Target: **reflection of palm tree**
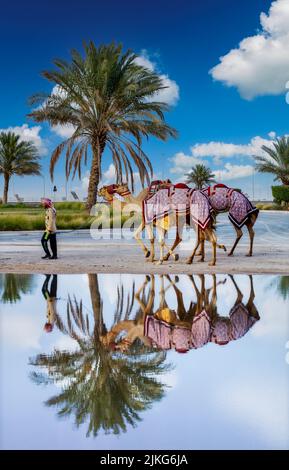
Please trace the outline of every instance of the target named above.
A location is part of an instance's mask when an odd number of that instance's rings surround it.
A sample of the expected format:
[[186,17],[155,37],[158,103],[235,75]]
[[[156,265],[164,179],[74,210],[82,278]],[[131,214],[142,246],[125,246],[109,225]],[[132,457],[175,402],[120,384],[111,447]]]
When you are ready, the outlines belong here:
[[277,287],[277,290],[284,300],[288,300],[286,299],[289,298],[289,276],[278,276],[274,282],[273,281],[273,285]]
[[33,284],[34,276],[29,274],[0,274],[0,291],[1,301],[4,303],[15,303],[21,299],[21,294],[26,294],[31,292],[33,288]]
[[87,434],[97,435],[99,429],[117,434],[126,430],[127,424],[135,425],[140,419],[139,413],[151,406],[152,402],[161,399],[164,394],[164,385],[153,377],[169,369],[163,364],[166,356],[163,352],[147,350],[137,344],[131,349],[129,354],[124,355],[119,352],[108,350],[100,340],[101,336],[106,329],[103,321],[102,300],[100,294],[97,275],[89,275],[89,281],[94,317],[93,328],[89,323],[89,316],[84,314],[82,301],[69,298],[67,304],[67,319],[65,323],[58,317],[56,324],[62,332],[68,335],[75,340],[78,346],[73,352],[56,350],[50,355],[39,355],[30,360],[30,364],[44,369],[45,373],[33,372],[32,379],[37,383],[53,383],[61,385],[62,389],[61,393],[52,397],[46,402],[47,406],[58,406],[58,416],[75,415],[76,426],[88,421]]

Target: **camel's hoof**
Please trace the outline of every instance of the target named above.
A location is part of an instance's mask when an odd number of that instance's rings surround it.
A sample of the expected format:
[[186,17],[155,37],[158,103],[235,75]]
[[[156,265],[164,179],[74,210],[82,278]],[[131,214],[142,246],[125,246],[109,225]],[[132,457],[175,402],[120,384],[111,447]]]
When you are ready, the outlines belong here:
[[145,258],[149,258],[151,254],[149,250],[148,250],[145,255]]
[[192,260],[191,259],[187,259],[185,263],[186,264],[192,264]]
[[226,246],[223,246],[224,253],[225,252],[227,252],[227,250]]
[[214,262],[209,262],[208,265],[211,266],[215,266],[216,263]]
[[231,253],[228,253],[228,256],[231,256],[229,257],[233,256],[233,253],[229,252]]
[[199,262],[204,262],[204,259],[202,258],[197,261]]
[[251,253],[247,253],[246,256],[247,257],[252,257],[252,254]]
[[179,254],[175,254],[175,261],[178,261],[179,259]]
[[168,261],[168,260],[170,256],[171,255],[166,255],[165,257],[164,255],[163,261]]
[[158,266],[163,264],[163,260],[159,260],[155,262],[156,263],[154,264]]

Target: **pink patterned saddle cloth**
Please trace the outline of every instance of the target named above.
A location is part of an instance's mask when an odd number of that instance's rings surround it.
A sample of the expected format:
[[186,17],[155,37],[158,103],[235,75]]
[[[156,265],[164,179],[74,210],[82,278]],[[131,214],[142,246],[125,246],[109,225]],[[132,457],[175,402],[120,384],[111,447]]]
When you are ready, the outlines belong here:
[[161,189],[147,198],[143,203],[143,215],[145,223],[148,224],[152,223],[173,213],[179,215],[190,215],[190,223],[194,223],[204,230],[208,225],[211,220],[213,210],[206,194],[199,190],[190,189],[185,185],[179,185]]
[[258,214],[258,209],[254,206],[244,194],[232,188],[230,188],[222,184],[218,184],[214,186],[206,188],[203,192],[208,196],[211,205],[214,211],[219,212],[229,212],[229,218],[234,225],[238,228],[240,228],[245,224],[248,219],[250,214],[254,213]]

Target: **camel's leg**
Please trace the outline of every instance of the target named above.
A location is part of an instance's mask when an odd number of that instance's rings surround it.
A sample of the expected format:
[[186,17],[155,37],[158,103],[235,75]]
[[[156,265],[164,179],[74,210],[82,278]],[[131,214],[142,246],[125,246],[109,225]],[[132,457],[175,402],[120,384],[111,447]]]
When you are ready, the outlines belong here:
[[[168,246],[167,243],[164,243],[165,248],[169,251],[168,252],[163,258],[164,262],[165,260],[166,262],[171,254],[176,262],[179,258],[179,255],[172,252],[174,250]],[[169,252],[171,252],[170,254],[169,256]],[[179,244],[181,241],[180,239]]]
[[248,221],[246,224],[249,234],[250,242],[250,246],[249,251],[246,256],[251,257],[253,253],[253,244],[255,233],[254,228],[253,230],[253,225],[251,221]]
[[[227,249],[226,246],[223,244],[218,244],[217,242],[217,248],[224,250],[226,253]],[[204,256],[202,249],[202,246],[199,251],[198,252],[197,254],[196,252],[196,256]]]
[[179,254],[174,254],[174,252],[176,248],[182,241],[182,236],[185,223],[185,219],[184,217],[178,218],[180,217],[176,216],[176,237],[174,242],[172,246],[168,251],[168,253],[164,256],[164,260],[167,261],[172,254],[176,262],[179,258]]
[[243,298],[243,295],[238,286],[233,276],[231,275],[229,275],[230,278],[232,282],[233,283],[237,293],[237,298],[235,302],[235,305],[241,302],[242,302]]
[[216,263],[216,254],[217,240],[215,232],[212,228],[207,228],[204,235],[206,236],[206,240],[207,239],[211,242],[212,246],[212,251],[213,255],[212,259],[209,263],[209,266],[214,266]]
[[180,290],[176,285],[174,282],[172,285],[176,295],[177,301],[177,315],[180,320],[184,320],[186,316],[186,311],[183,298],[183,294]]
[[201,245],[199,253],[197,253],[196,257],[198,254],[202,257],[197,261],[201,262],[204,262],[205,256],[205,241],[203,238],[201,241]]
[[143,221],[134,233],[134,237],[136,241],[144,252],[146,258],[148,258],[150,256],[150,252],[143,242],[140,237],[140,235],[143,231],[145,227],[145,225]]
[[186,264],[192,264],[194,257],[201,242],[201,236],[202,238],[201,231],[198,225],[197,232],[197,238],[195,246],[191,256],[187,259]]
[[232,256],[237,245],[241,238],[243,234],[242,230],[238,228],[234,225],[233,225],[236,231],[237,237],[236,235],[236,239],[233,246],[228,255],[228,256]]
[[165,239],[165,235],[166,231],[163,228],[159,227],[158,226],[159,238],[160,252],[160,256],[158,261],[157,264],[162,264],[164,260],[164,253]]
[[253,279],[252,275],[249,275],[250,283],[250,295],[246,306],[250,314],[251,315],[258,320],[260,319],[260,317],[256,307],[254,303],[255,295],[253,284]]
[[146,224],[146,228],[149,240],[150,240],[150,245],[151,249],[150,251],[150,255],[148,259],[148,261],[153,262],[155,258],[155,252],[154,237],[153,228],[151,224],[147,225]]
[[169,248],[167,254],[163,257],[164,261],[167,261],[171,255],[173,256],[176,261],[179,259],[179,255],[173,253],[176,247],[180,244],[182,240],[179,235],[178,232],[175,239],[175,240],[171,248]]

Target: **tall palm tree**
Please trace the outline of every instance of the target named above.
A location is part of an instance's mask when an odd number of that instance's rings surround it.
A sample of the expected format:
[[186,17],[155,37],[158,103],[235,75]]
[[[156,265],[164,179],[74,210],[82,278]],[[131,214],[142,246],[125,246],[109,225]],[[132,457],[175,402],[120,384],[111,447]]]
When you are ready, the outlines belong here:
[[1,302],[6,303],[15,303],[21,299],[21,294],[31,293],[34,287],[34,275],[28,274],[15,274],[9,273],[11,274],[0,274],[0,298]]
[[51,156],[50,169],[51,178],[53,179],[55,165],[64,150],[66,161],[66,179],[71,173],[73,178],[77,172],[81,178],[82,163],[87,164],[90,158],[90,174],[88,190],[87,207],[91,208],[96,202],[98,184],[101,176],[102,155],[106,147],[110,150],[115,167],[117,182],[121,181],[123,176],[130,182],[133,190],[134,174],[132,162],[138,169],[142,184],[149,181],[153,169],[149,159],[142,149],[142,141],[144,137],[153,136],[165,141],[169,136],[176,136],[176,130],[165,123],[164,112],[169,108],[165,103],[154,101],[157,92],[164,88],[163,82],[159,75],[137,63],[137,57],[132,51],[122,52],[122,46],[113,44],[96,47],[92,41],[88,45],[84,45],[84,57],[76,50],[71,51],[71,62],[59,59],[54,61],[55,69],[51,71],[44,71],[42,75],[54,85],[52,95],[37,94],[31,98],[31,103],[40,105],[28,115],[38,122],[48,121],[52,126],[60,125],[71,126],[73,134],[57,146]]
[[[97,275],[92,275],[89,280],[92,296],[94,321],[91,327],[88,315],[83,313],[83,303],[69,297],[67,304],[67,315],[65,323],[58,315],[56,324],[61,331],[75,340],[77,348],[72,352],[56,350],[50,355],[40,354],[30,360],[30,365],[37,366],[40,370],[31,374],[32,380],[38,384],[45,384],[54,383],[61,387],[61,392],[46,401],[46,405],[50,407],[55,406],[59,409],[58,413],[59,417],[74,415],[76,425],[88,424],[87,434],[96,436],[101,429],[108,433],[118,434],[126,431],[127,424],[134,426],[140,419],[139,413],[151,406],[152,402],[163,398],[165,386],[157,380],[156,376],[168,370],[169,366],[163,365],[166,356],[164,352],[150,350],[137,343],[127,355],[107,349],[99,339],[104,330],[102,303],[98,284]],[[125,315],[130,308],[130,301],[125,309],[124,298],[118,298],[118,308],[124,309]],[[122,312],[116,312],[115,317],[119,318]]]
[[186,174],[188,183],[194,184],[197,189],[201,189],[206,185],[211,185],[209,184],[215,182],[214,178],[215,176],[210,169],[210,168],[202,164],[196,164],[192,169],[191,173]]
[[33,143],[20,141],[20,136],[12,132],[0,132],[0,174],[3,174],[4,178],[4,184],[3,203],[7,204],[10,179],[12,175],[24,176],[25,175],[40,175],[40,169],[39,158],[37,149]]
[[262,150],[268,155],[262,156],[254,156],[257,163],[256,168],[259,172],[266,173],[270,173],[275,175],[274,181],[279,180],[285,185],[289,185],[289,136],[284,136],[280,138],[277,138],[275,142],[273,142],[273,148],[263,145]]

